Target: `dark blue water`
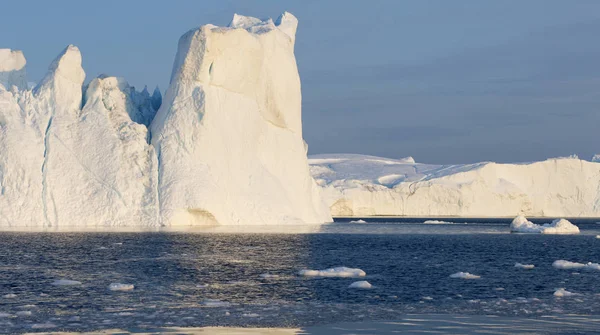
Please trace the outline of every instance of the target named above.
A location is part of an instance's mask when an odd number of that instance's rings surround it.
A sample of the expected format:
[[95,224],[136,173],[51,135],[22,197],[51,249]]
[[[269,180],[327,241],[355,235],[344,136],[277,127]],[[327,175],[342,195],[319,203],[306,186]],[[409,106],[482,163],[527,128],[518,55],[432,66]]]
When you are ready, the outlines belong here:
[[[194,234],[172,233],[0,233],[0,329],[5,333],[42,330],[81,331],[104,329],[142,329],[161,326],[253,326],[286,327],[366,320],[396,320],[409,313],[444,313],[478,315],[531,316],[576,314],[600,315],[600,270],[560,270],[552,267],[552,262],[559,259],[583,263],[600,261],[600,226],[592,222],[578,222],[583,234],[574,236],[525,235],[508,233],[508,223],[492,223],[447,225],[399,224],[335,224],[324,228],[321,234]],[[300,269],[324,269],[336,266],[360,268],[368,274],[363,278],[308,278],[297,275]],[[460,271],[481,275],[481,280],[451,279],[449,275]],[[135,284],[133,291],[117,292],[107,290],[110,283]],[[357,280],[367,280],[375,287],[369,290],[348,289],[348,285]],[[77,280],[83,284],[72,286],[54,286],[50,284],[59,279]],[[571,297],[557,298],[552,295],[558,287],[579,294]],[[515,262],[536,265],[532,271],[514,268]],[[280,276],[276,278],[261,278],[264,273]]]

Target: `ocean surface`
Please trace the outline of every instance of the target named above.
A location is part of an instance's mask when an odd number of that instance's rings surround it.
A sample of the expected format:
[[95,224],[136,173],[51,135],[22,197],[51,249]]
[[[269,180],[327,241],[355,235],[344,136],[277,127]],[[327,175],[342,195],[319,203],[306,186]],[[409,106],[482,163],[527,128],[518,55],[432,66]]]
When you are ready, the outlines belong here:
[[[591,269],[555,269],[551,263],[560,259],[581,263],[600,263],[600,225],[593,219],[571,220],[581,228],[581,235],[559,236],[509,233],[509,219],[436,219],[436,223],[425,224],[426,219],[364,219],[368,223],[351,223],[347,219],[300,234],[294,229],[278,231],[265,228],[261,233],[201,233],[154,232],[120,233],[98,232],[61,233],[0,232],[0,333],[59,331],[79,332],[116,329],[135,332],[171,328],[223,326],[303,329],[307,334],[321,326],[334,324],[386,322],[386,328],[412,330],[442,328],[444,333],[459,329],[452,321],[474,318],[475,325],[492,324],[495,333],[511,333],[509,326],[523,323],[522,333],[588,333],[600,326],[600,271]],[[305,269],[321,270],[339,266],[363,269],[367,276],[358,278],[325,278],[300,276],[299,271]],[[370,289],[352,289],[349,284],[364,279],[374,286]],[[482,278],[469,280],[449,277],[456,272],[468,272]],[[133,284],[133,289],[122,291],[109,290],[112,283]],[[571,296],[555,297],[554,293],[560,287],[572,292]],[[517,263],[536,265],[533,269],[515,268]],[[391,323],[395,320],[414,320]]]

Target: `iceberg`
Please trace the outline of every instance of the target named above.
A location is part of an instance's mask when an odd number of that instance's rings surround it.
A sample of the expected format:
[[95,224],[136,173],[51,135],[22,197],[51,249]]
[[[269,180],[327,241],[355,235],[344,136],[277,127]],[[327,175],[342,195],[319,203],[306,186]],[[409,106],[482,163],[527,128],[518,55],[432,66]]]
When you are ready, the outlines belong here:
[[331,215],[309,170],[306,145],[302,137],[300,80],[294,55],[295,34],[298,21],[291,13],[285,13],[277,20],[261,20],[236,14],[229,27],[206,25],[182,35],[174,64],[170,85],[164,98],[157,87],[151,95],[146,87],[140,93],[121,78],[105,75],[94,78],[86,86],[81,53],[77,47],[70,45],[51,63],[47,75],[30,90],[25,75],[25,57],[18,51],[0,48],[0,228],[12,228],[69,230],[126,227],[184,227],[210,224],[237,225],[318,224],[332,221]]
[[545,224],[541,225],[535,224],[529,221],[523,216],[518,216],[512,221],[511,226],[511,232],[526,233],[556,234],[580,234],[579,228],[567,220],[563,219],[558,219],[554,220],[549,224]]
[[297,20],[291,13],[285,13],[275,22],[235,14],[229,27],[204,26],[190,31],[181,37],[170,83],[162,104],[151,126],[152,142],[158,157],[158,192],[161,222],[168,226],[298,224],[318,224],[332,221],[329,211],[320,194],[320,190],[309,173],[305,143],[302,138],[300,81],[294,55],[294,45]]
[[324,197],[334,217],[402,216],[439,217],[457,216],[468,217],[513,217],[517,215],[544,217],[600,217],[600,176],[597,172],[600,164],[572,157],[556,158],[538,162],[515,164],[505,164],[486,162],[472,164],[440,165],[417,163],[412,157],[394,159],[363,155],[343,154],[309,155],[310,172],[324,192]]

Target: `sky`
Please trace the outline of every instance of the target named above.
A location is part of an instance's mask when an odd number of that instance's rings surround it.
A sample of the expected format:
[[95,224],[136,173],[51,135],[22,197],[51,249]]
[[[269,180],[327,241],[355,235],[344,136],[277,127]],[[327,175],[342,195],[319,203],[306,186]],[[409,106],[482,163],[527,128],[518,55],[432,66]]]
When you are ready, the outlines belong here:
[[29,80],[35,82],[42,78],[51,62],[66,45],[73,44],[80,48],[88,81],[101,74],[123,77],[140,90],[146,84],[151,89],[157,85],[164,91],[167,87],[179,37],[187,31],[204,24],[228,25],[234,12],[261,18],[276,17],[284,11],[292,13],[300,19],[295,50],[302,84],[304,137],[309,146],[309,154],[332,153],[360,153],[395,158],[413,156],[417,162],[445,164],[485,161],[524,162],[576,154],[585,159],[600,151],[596,130],[600,122],[600,0],[514,0],[492,1],[471,0],[337,1],[306,0],[290,1],[209,0],[205,1],[40,1],[3,2],[0,24],[0,48],[20,49],[25,52]]

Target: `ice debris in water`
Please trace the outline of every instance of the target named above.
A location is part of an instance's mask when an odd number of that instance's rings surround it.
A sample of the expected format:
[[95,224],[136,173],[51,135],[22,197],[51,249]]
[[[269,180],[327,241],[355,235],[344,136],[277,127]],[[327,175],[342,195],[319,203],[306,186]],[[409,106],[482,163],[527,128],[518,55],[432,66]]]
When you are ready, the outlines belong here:
[[111,283],[108,288],[109,290],[114,291],[129,291],[134,289],[134,285],[130,284],[115,283]]
[[57,286],[69,286],[79,285],[83,284],[79,281],[72,280],[60,279],[61,280],[56,280],[50,285]]
[[223,301],[216,299],[207,299],[202,302],[203,307],[204,306],[209,307],[229,307],[232,305],[228,302]]
[[582,263],[572,262],[565,260],[557,260],[551,265],[555,268],[560,269],[577,269],[596,270],[600,270],[600,264],[596,263],[589,262],[585,264]]
[[579,228],[567,220],[565,219],[557,219],[552,221],[552,223],[548,224],[539,225],[527,220],[524,216],[518,216],[511,222],[511,232],[526,233],[554,234],[579,234],[580,232]]
[[459,272],[450,275],[450,278],[469,279],[480,279],[481,277],[482,276],[472,274],[467,272]]
[[367,281],[356,281],[349,285],[349,288],[360,289],[370,289],[374,286]]
[[566,297],[578,295],[579,294],[568,291],[564,288],[557,288],[553,295],[556,297]]
[[336,268],[331,268],[323,270],[314,270],[306,269],[299,271],[299,275],[310,277],[362,277],[366,276],[366,272],[360,269],[355,268],[341,267],[334,267]]
[[357,220],[353,220],[348,223],[356,223],[363,224],[368,223],[364,220],[361,219]]
[[518,263],[515,263],[514,267],[522,269],[531,269],[535,268],[535,265],[531,264],[523,264],[516,262]]

